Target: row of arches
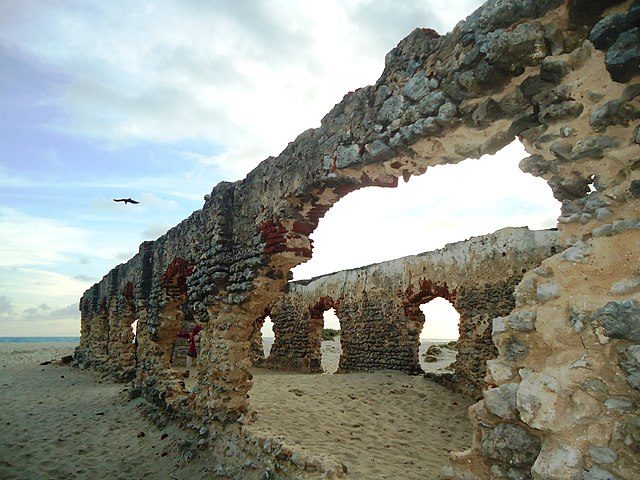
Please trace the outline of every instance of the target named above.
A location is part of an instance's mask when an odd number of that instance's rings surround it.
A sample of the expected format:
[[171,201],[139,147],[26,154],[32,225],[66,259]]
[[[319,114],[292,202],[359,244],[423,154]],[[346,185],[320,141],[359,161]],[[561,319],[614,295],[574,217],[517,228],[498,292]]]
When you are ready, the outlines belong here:
[[[437,297],[419,306],[425,318],[419,336],[419,342],[416,346],[422,370],[426,372],[431,372],[435,370],[432,359],[426,358],[430,345],[445,344],[456,341],[459,337],[458,326],[460,315],[450,301],[441,297]],[[340,339],[341,323],[334,306],[322,310],[322,324],[318,323],[319,318],[310,318],[310,322],[314,322],[316,327],[311,330],[313,347],[316,352],[316,357],[320,357],[320,372],[332,374],[339,370],[339,362],[342,351]],[[262,350],[257,352],[257,365],[264,364],[264,360],[268,361],[276,338],[273,322],[269,314],[262,319],[262,323],[259,327],[259,346]],[[445,369],[456,357],[449,355],[437,362],[437,369]],[[320,334],[320,343],[318,343],[318,334]]]

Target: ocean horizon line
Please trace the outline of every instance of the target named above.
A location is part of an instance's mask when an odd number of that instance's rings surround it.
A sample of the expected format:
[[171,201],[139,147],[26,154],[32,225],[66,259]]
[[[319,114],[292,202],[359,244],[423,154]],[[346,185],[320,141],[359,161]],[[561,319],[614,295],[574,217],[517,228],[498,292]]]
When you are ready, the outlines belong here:
[[5,343],[66,343],[79,342],[81,336],[0,336],[0,342]]

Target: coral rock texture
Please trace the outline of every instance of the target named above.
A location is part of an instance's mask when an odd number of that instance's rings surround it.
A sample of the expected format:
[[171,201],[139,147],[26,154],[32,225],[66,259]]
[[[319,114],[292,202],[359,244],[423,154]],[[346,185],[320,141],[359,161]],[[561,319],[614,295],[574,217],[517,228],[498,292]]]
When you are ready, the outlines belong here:
[[[454,455],[442,475],[449,478],[636,478],[640,467],[640,394],[637,383],[638,277],[640,273],[639,125],[640,41],[637,0],[491,0],[444,36],[429,29],[416,29],[386,56],[383,74],[375,84],[350,93],[325,116],[320,127],[302,132],[279,156],[266,159],[240,182],[217,184],[203,208],[154,242],[144,242],[135,258],[111,271],[81,297],[81,343],[76,356],[80,365],[93,364],[127,378],[135,374],[138,391],[159,406],[199,427],[204,439],[221,458],[221,474],[243,478],[343,476],[339,462],[302,454],[271,435],[246,434],[242,423],[249,420],[251,341],[254,325],[286,285],[290,268],[312,257],[311,234],[324,214],[344,195],[366,186],[396,187],[398,180],[425,173],[429,167],[494,153],[518,137],[531,155],[520,163],[522,171],[544,178],[563,207],[558,222],[560,240],[571,247],[526,273],[515,290],[515,311],[493,320],[493,339],[499,353],[488,364],[488,386],[502,389],[475,405],[470,412],[476,431],[472,450]],[[176,330],[187,320],[203,324],[196,389],[188,393],[167,367]],[[132,341],[129,325],[138,319],[137,347]]]
[[481,391],[486,371],[485,361],[497,355],[491,336],[491,322],[493,318],[508,315],[515,306],[514,289],[526,271],[536,267],[545,259],[562,250],[557,231],[543,231],[533,232],[523,228],[507,228],[492,234],[449,245],[442,249],[359,268],[334,273],[304,281],[290,282],[288,291],[267,310],[274,325],[275,341],[268,359],[263,358],[260,330],[261,323],[257,323],[254,332],[254,358],[257,365],[309,372],[320,372],[323,312],[334,307],[340,321],[342,353],[339,372],[365,371],[391,369],[412,373],[421,372],[418,357],[419,338],[425,319],[419,307],[439,296],[451,302],[461,315],[454,377],[445,381],[463,392],[477,395]]

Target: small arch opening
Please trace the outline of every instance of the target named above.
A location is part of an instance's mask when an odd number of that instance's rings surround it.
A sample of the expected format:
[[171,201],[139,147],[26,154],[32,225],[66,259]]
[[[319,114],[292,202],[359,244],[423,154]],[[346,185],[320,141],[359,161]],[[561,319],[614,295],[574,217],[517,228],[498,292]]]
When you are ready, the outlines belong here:
[[452,373],[451,366],[456,359],[457,351],[456,343],[459,338],[459,327],[460,315],[451,302],[442,297],[437,297],[419,307],[425,318],[420,335],[419,356],[420,365],[423,371],[435,373]]
[[139,319],[136,318],[134,322],[132,322],[131,326],[133,337],[133,343],[136,343],[137,337],[137,330]]
[[176,313],[176,318],[179,323],[179,328],[173,336],[170,361],[170,369],[179,377],[184,379],[185,387],[187,391],[192,391],[197,382],[198,360],[198,356],[201,351],[200,343],[202,326],[198,324],[190,311],[187,310]]
[[330,374],[335,373],[338,369],[342,351],[340,339],[341,327],[340,320],[336,313],[335,308],[331,308],[323,312],[323,324],[321,350],[321,365],[323,372]]
[[265,359],[269,358],[274,343],[275,337],[273,326],[273,322],[270,317],[271,316],[266,316],[260,329],[260,333],[262,341],[262,346],[264,358]]
[[137,317],[131,324],[132,338],[131,343],[132,341],[133,349],[133,357],[134,363],[137,367],[138,361],[137,355],[138,341],[137,332],[139,321]]

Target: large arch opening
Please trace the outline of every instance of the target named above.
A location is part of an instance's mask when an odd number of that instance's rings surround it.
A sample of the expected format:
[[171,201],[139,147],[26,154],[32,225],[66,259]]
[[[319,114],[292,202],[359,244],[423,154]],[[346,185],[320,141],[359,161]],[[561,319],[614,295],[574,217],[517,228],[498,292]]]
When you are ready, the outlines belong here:
[[131,333],[133,338],[131,342],[133,346],[133,355],[134,363],[137,367],[138,363],[138,356],[137,352],[138,348],[138,332],[139,318],[135,318],[134,322],[131,325]]
[[[338,318],[335,314],[335,302],[330,296],[322,296],[313,306],[309,308],[309,330],[308,334],[309,342],[309,348],[308,355],[305,362],[308,366],[308,372],[313,373],[318,373],[326,371],[323,367],[323,345],[325,324],[332,323]],[[326,312],[333,310],[333,316]]]
[[[491,233],[504,227],[519,226],[541,229],[554,227],[561,208],[545,181],[523,173],[518,167],[519,161],[527,155],[521,143],[516,140],[493,157],[485,156],[481,161],[467,160],[454,164],[430,168],[429,173],[392,189],[361,188],[343,197],[336,208],[329,209],[311,235],[314,247],[312,259],[292,269],[293,280],[303,280],[334,272],[437,249],[449,243]],[[323,453],[335,454],[347,461],[351,472],[368,472],[373,461],[381,463],[378,474],[392,476],[400,471],[422,472],[439,468],[447,463],[447,452],[464,450],[471,445],[472,430],[466,410],[475,400],[427,380],[422,376],[410,376],[398,371],[377,370],[372,372],[314,376],[288,375],[285,393],[276,393],[258,379],[251,393],[252,405],[258,413],[257,426],[264,426]],[[407,319],[397,323],[411,346],[417,367],[420,336],[437,336],[440,341],[456,338],[450,333],[434,334],[423,330],[425,319],[436,317],[427,307],[426,315],[421,312],[421,305],[442,295],[426,295],[407,300],[403,294],[392,302],[370,301],[380,306],[382,315],[398,315]],[[319,337],[324,321],[324,314],[332,304],[312,309],[311,322]],[[283,422],[282,413],[273,408],[275,404],[290,404],[295,415]],[[366,341],[396,342],[386,334],[397,331],[396,327]],[[435,431],[443,436],[430,439],[431,446],[421,445],[425,431]],[[411,452],[417,450],[424,453],[417,462]],[[328,406],[324,404],[323,393],[334,399]],[[393,445],[393,459],[384,454]],[[451,292],[445,298],[454,303],[455,293]],[[340,434],[332,434],[336,423],[340,425]],[[386,399],[378,403],[377,393],[381,393]],[[379,457],[371,457],[373,451],[381,453]],[[359,413],[367,413],[360,423]],[[407,436],[402,438],[395,436],[399,432]],[[360,290],[347,294],[358,296]],[[304,427],[313,424],[312,432]],[[275,401],[273,395],[282,397]]]
[[505,227],[527,226],[533,230],[555,228],[561,205],[554,197],[546,181],[523,172],[517,164],[528,155],[520,141],[515,140],[494,155],[485,155],[478,159],[469,159],[453,164],[438,165],[427,169],[425,174],[413,177],[408,182],[400,182],[396,188],[362,188],[346,195],[326,213],[311,235],[313,242],[313,258],[291,269],[293,280],[303,280],[330,273],[441,248],[447,244],[475,236],[488,234]]

